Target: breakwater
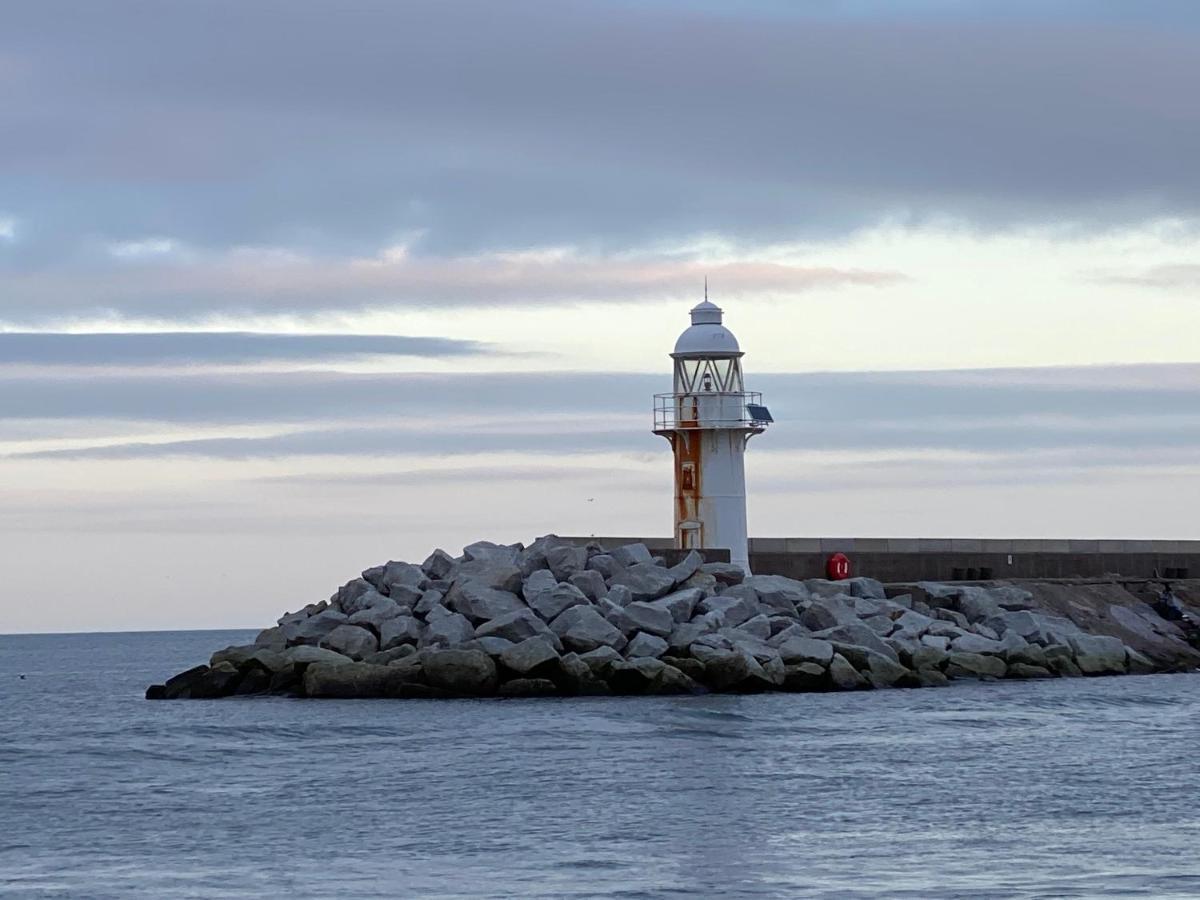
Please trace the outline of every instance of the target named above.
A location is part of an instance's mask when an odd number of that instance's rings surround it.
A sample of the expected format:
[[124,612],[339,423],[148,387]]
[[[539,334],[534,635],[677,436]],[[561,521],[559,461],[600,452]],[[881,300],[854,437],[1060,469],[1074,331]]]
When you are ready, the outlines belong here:
[[529,696],[843,690],[943,686],[953,679],[1044,678],[1186,670],[1200,663],[1199,654],[1139,596],[1117,583],[956,585],[927,582],[890,586],[868,577],[831,581],[745,574],[726,562],[707,562],[702,552],[688,552],[670,567],[641,543],[609,548],[546,536],[528,546],[478,542],[456,557],[437,549],[421,565],[394,561],[372,568],[340,587],[331,598],[284,615],[250,644],[218,650],[208,661],[147,689],[151,699],[209,698],[262,693],[285,693],[311,697],[372,697]]

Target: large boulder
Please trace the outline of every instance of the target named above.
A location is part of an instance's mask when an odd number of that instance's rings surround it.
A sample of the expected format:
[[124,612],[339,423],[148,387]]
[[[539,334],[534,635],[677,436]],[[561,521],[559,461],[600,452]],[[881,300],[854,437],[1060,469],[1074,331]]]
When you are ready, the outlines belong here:
[[1075,663],[1085,675],[1113,674],[1122,674],[1126,672],[1127,657],[1125,644],[1118,638],[1105,635],[1077,634],[1069,636],[1070,645],[1075,652]]
[[856,610],[840,596],[822,596],[814,599],[800,615],[800,622],[811,630],[818,631],[842,625],[850,625],[858,623],[859,619]]
[[620,571],[609,580],[612,586],[623,586],[629,589],[635,601],[650,601],[666,595],[675,587],[675,581],[667,569],[656,566],[651,563],[636,563]]
[[619,650],[627,644],[624,635],[591,606],[574,606],[564,611],[550,623],[550,628],[567,648],[584,653],[605,645]]
[[999,604],[986,589],[973,586],[962,586],[957,601],[957,609],[972,623],[979,623],[999,614],[1002,610]]
[[422,567],[405,562],[389,561],[378,576],[377,589],[382,593],[390,595],[395,587],[405,587],[420,591],[428,577]]
[[571,576],[585,570],[588,559],[587,548],[570,546],[551,548],[546,554],[547,563],[551,572],[559,582],[567,582]]
[[844,652],[839,645],[852,645],[864,647],[887,656],[898,663],[899,659],[897,652],[872,630],[858,621],[850,624],[842,625],[813,633],[812,637],[831,641],[839,652]]
[[662,637],[669,637],[675,626],[675,620],[670,610],[656,604],[640,601],[636,601],[623,608],[624,615],[636,625],[639,630]]
[[516,644],[512,644],[499,655],[500,661],[506,668],[522,676],[528,675],[536,670],[539,675],[551,664],[559,660],[559,654],[545,637],[535,636]]
[[906,668],[895,661],[881,654],[869,653],[866,667],[860,670],[874,688],[885,688],[894,686],[911,674]]
[[359,598],[368,593],[379,594],[371,583],[361,577],[352,580],[339,588],[331,599],[332,604],[348,615],[366,607],[369,603],[358,605]]
[[736,585],[742,583],[746,576],[745,571],[739,566],[731,563],[715,562],[713,563],[706,563],[700,567],[700,572],[712,576],[719,584],[729,586]]
[[586,596],[589,601],[596,602],[607,594],[608,588],[604,577],[600,572],[593,570],[585,570],[573,574],[568,580],[571,585],[575,587]]
[[1003,660],[995,656],[987,656],[975,653],[956,651],[951,651],[948,656],[946,674],[952,678],[1003,678],[1008,668]]
[[421,569],[429,579],[439,580],[451,578],[458,564],[457,560],[441,549],[435,549],[421,565]]
[[344,624],[334,629],[323,639],[320,645],[354,659],[360,659],[368,654],[376,652],[379,648],[379,641],[375,634],[368,629],[357,625]]
[[495,693],[499,681],[495,662],[485,653],[478,650],[450,649],[439,649],[426,653],[422,663],[425,679],[430,686],[461,696],[485,696]]
[[327,609],[302,621],[291,623],[281,627],[282,633],[288,645],[301,644],[317,645],[332,631],[340,625],[347,623],[349,617],[343,612],[333,609]]
[[742,597],[719,595],[703,599],[696,608],[700,614],[718,614],[722,623],[728,627],[736,627],[759,614],[756,604]]
[[537,635],[545,636],[556,649],[560,649],[562,645],[546,623],[542,621],[532,609],[525,609],[498,618],[480,625],[475,631],[475,638],[498,637],[517,643]]
[[514,593],[507,591],[491,588],[476,582],[468,582],[461,584],[456,584],[447,599],[446,605],[451,609],[465,616],[476,624],[494,619],[526,608],[526,603]]
[[331,664],[318,662],[308,666],[303,677],[303,688],[305,695],[315,698],[334,698],[357,699],[396,696],[397,690],[403,679],[395,668],[361,662],[352,662],[348,664]]
[[505,565],[515,566],[520,553],[524,548],[519,544],[503,545],[488,541],[477,541],[463,548],[463,558],[467,563],[478,562],[498,563]]
[[882,583],[872,578],[859,576],[845,580],[852,597],[883,600],[887,598],[886,592]]
[[398,616],[384,620],[379,627],[379,640],[380,650],[389,650],[402,645],[414,645],[419,642],[422,630],[421,623],[415,618],[411,616]]
[[675,622],[684,623],[690,620],[697,605],[704,597],[703,592],[698,589],[684,589],[672,593],[652,602],[653,606],[665,609],[671,614]]
[[785,674],[782,689],[791,692],[811,692],[827,690],[829,685],[829,676],[826,668],[818,664],[810,662],[804,662],[785,666]]
[[505,562],[482,558],[460,564],[456,571],[454,582],[456,586],[470,582],[494,589],[515,593],[521,589],[523,574],[517,566]]
[[385,602],[357,612],[349,617],[348,624],[367,627],[378,633],[381,625],[386,619],[402,615],[407,612],[408,608],[400,605],[388,597]]
[[463,643],[475,636],[475,629],[467,618],[459,613],[452,612],[442,606],[438,606],[428,614],[426,627],[423,632],[420,641],[421,647],[453,647]]
[[595,571],[607,580],[611,578],[624,568],[622,564],[616,561],[614,557],[608,554],[599,554],[589,558],[585,570],[588,571]]
[[552,589],[558,585],[558,581],[549,569],[537,569],[524,578],[521,590],[522,595],[527,602],[534,595],[543,591]]
[[977,635],[968,633],[953,639],[950,646],[952,651],[972,653],[996,656],[1002,656],[1007,653],[1008,647],[1005,643]]
[[776,647],[780,657],[785,664],[790,665],[805,663],[814,663],[821,666],[826,667],[831,663],[834,651],[833,646],[829,641],[802,636],[796,635],[789,637]]
[[829,685],[838,690],[858,690],[870,687],[869,683],[865,677],[857,671],[844,656],[835,653],[828,668]]
[[542,618],[547,621],[551,621],[567,609],[574,606],[589,606],[589,599],[579,588],[569,583],[556,584],[553,587],[541,590],[531,595],[527,595],[529,606]]
[[629,642],[625,650],[626,657],[630,659],[644,657],[658,658],[664,655],[668,649],[668,642],[661,637],[643,632],[638,632]]
[[680,562],[668,569],[676,584],[681,585],[699,571],[704,561],[703,556],[695,550],[691,550]]
[[629,567],[641,564],[652,564],[653,557],[644,543],[636,543],[622,546],[612,550],[610,554],[613,559],[623,567]]

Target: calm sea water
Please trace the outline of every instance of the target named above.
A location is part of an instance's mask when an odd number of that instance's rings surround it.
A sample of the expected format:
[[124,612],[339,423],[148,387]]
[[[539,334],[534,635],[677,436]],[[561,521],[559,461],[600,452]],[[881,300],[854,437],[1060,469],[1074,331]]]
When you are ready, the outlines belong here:
[[141,700],[145,685],[205,659],[211,650],[249,638],[250,631],[0,637],[0,895],[27,897],[840,897],[1200,897],[1200,785],[1196,776],[1200,677],[1151,676],[836,695],[451,702],[319,701],[256,698],[171,703]]

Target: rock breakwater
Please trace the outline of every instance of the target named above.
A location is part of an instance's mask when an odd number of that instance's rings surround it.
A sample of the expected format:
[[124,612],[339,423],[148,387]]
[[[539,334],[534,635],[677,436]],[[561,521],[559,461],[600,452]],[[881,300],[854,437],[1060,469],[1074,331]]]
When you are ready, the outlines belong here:
[[618,547],[577,546],[551,535],[528,546],[475,542],[456,557],[437,549],[421,565],[394,561],[372,568],[340,588],[330,599],[284,615],[251,644],[220,649],[208,661],[147,689],[148,699],[196,699],[258,694],[343,698],[531,697],[536,696],[788,691],[797,692],[944,686],[954,679],[1046,678],[1155,672],[1196,667],[1198,655],[1140,599],[1116,584],[1099,587],[1003,583],[886,585],[865,576],[837,582],[745,574],[728,563],[708,563],[695,551],[671,567],[640,543]]

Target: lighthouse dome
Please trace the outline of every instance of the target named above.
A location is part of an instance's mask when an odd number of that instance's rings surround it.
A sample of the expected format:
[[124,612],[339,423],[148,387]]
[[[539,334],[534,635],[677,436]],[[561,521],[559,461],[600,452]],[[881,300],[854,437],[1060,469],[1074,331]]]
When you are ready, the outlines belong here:
[[722,309],[705,299],[690,311],[692,324],[679,336],[671,356],[676,357],[726,357],[742,355],[736,338],[722,323]]

